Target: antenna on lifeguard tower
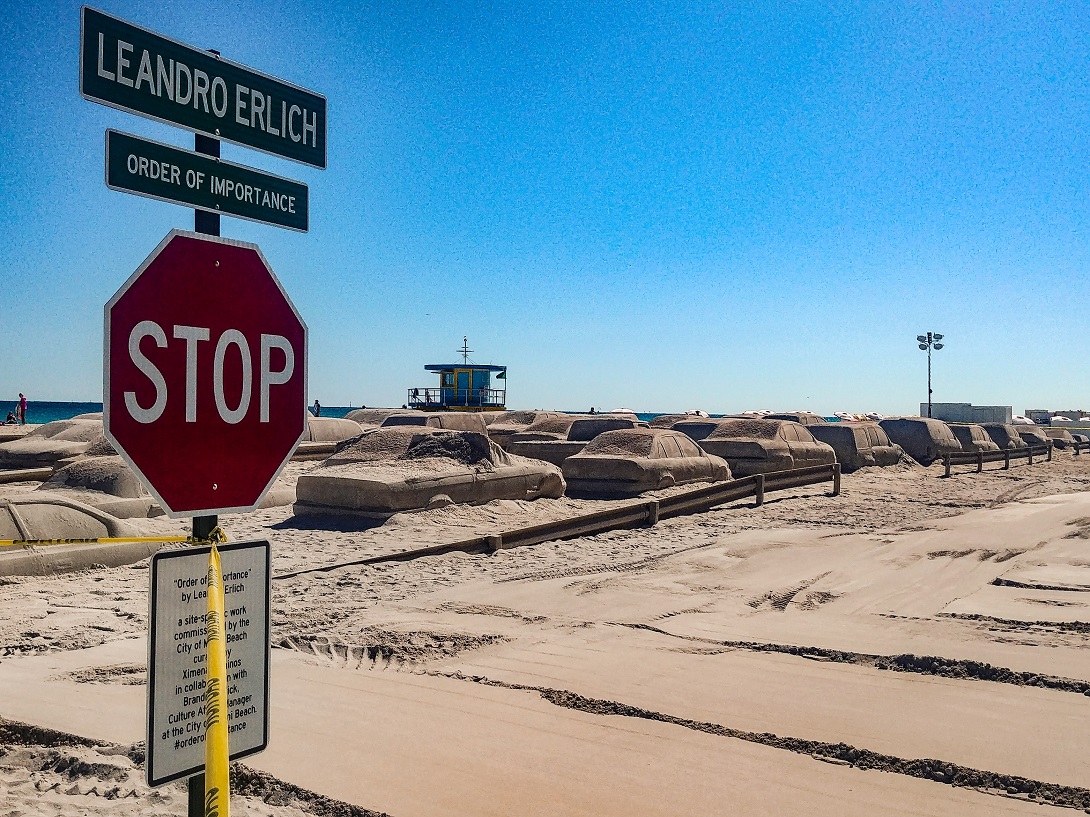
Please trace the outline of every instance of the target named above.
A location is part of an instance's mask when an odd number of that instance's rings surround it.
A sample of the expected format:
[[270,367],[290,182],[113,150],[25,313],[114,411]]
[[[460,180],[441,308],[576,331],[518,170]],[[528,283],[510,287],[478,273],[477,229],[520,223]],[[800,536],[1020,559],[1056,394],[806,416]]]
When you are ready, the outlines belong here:
[[463,338],[463,347],[457,351],[462,354],[463,358],[463,362],[468,364],[469,360],[468,359],[469,354],[474,351],[468,348],[468,341],[466,335]]

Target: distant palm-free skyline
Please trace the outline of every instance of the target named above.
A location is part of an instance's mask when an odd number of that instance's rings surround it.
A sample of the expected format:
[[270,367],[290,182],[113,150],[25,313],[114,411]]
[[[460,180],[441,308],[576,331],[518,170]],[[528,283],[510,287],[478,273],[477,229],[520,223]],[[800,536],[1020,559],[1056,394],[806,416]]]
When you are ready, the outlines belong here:
[[[1087,342],[1090,108],[1090,14],[1079,4],[1043,3],[884,5],[826,3],[486,4],[180,2],[100,2],[95,8],[325,95],[328,101],[328,167],[324,171],[224,143],[223,158],[302,182],[310,187],[310,232],[296,233],[224,216],[222,235],[258,243],[310,328],[310,400],[329,405],[401,405],[409,388],[438,385],[423,365],[453,361],[465,335],[476,362],[506,364],[509,407],[735,411],[757,409],[915,413],[926,399],[926,357],[914,338],[931,330],[946,336],[933,358],[934,401],[1065,409],[1090,406]],[[0,316],[4,329],[0,392],[41,400],[102,400],[102,306],[171,228],[193,229],[192,210],[106,189],[103,179],[104,131],[111,128],[186,149],[194,147],[188,132],[83,100],[78,86],[79,2],[48,1],[12,6],[0,21],[1,194]]]

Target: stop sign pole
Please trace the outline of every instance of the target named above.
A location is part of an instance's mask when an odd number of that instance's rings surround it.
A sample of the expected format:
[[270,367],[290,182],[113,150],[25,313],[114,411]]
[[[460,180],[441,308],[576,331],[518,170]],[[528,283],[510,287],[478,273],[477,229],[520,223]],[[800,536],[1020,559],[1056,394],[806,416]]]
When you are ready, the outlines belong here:
[[[188,778],[188,817],[200,817],[204,812],[205,790],[205,773],[202,771]],[[220,236],[220,214],[211,213],[198,209],[194,209],[194,232],[216,236]],[[218,525],[218,515],[207,515],[192,517],[192,536],[199,541],[209,538]],[[220,154],[220,141],[197,133],[194,137],[194,148],[196,152],[218,158]]]

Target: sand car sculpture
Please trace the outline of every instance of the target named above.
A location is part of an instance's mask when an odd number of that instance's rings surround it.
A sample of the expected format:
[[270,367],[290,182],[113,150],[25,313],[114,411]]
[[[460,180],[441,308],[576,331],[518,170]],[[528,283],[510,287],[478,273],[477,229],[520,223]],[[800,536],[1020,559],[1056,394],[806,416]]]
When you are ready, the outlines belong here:
[[399,408],[363,408],[350,411],[344,417],[358,423],[365,429],[380,427],[385,419],[396,414],[427,414],[422,411]]
[[951,423],[950,429],[961,445],[963,452],[984,452],[1000,450],[998,444],[990,437],[985,429],[978,424],[955,424]]
[[[597,415],[592,417],[575,418],[568,426],[566,433],[562,436],[546,432],[529,430],[522,434],[512,436],[508,442],[508,451],[517,455],[545,461],[560,466],[569,457],[583,450],[589,442],[601,434],[609,431],[639,428],[645,428],[649,425],[632,417]],[[559,421],[558,426],[567,420],[565,418],[550,418]],[[534,433],[542,435],[536,438],[531,437]]]
[[996,423],[982,423],[980,425],[1001,450],[1013,450],[1026,448],[1027,444],[1018,433],[1018,428],[1012,424]]
[[634,496],[647,491],[695,482],[723,481],[731,478],[730,468],[723,459],[705,452],[684,434],[666,429],[634,428],[603,432],[589,442],[583,450],[564,460],[563,469],[570,496],[623,497]]
[[398,427],[419,427],[458,431],[467,431],[482,434],[487,434],[487,428],[481,412],[469,412],[451,411],[449,412],[425,412],[399,413],[388,416],[381,424],[381,428]]
[[528,431],[532,426],[540,421],[564,416],[560,412],[546,411],[506,411],[500,413],[488,423],[487,432],[490,439],[506,451],[507,443],[512,435]]
[[1016,426],[1017,432],[1027,445],[1036,446],[1045,446],[1049,444],[1049,438],[1041,426],[1033,425],[1031,426],[1023,425]]
[[815,439],[806,427],[791,421],[750,418],[726,418],[717,420],[685,421],[674,424],[673,429],[682,432],[697,442],[705,452],[721,457],[727,461],[734,476],[740,477],[836,462],[835,452],[832,447]]
[[1064,428],[1046,427],[1041,427],[1041,429],[1057,449],[1064,450],[1074,445],[1076,441],[1071,432]]
[[928,466],[948,453],[958,453],[962,451],[961,444],[946,423],[932,418],[902,417],[882,419],[879,423],[892,441],[902,447],[907,454],[923,466]]
[[807,426],[807,430],[819,441],[830,445],[834,450],[837,461],[841,463],[844,471],[849,472],[871,466],[889,466],[897,464],[905,454],[901,447],[892,442],[878,423],[869,421],[826,423]]
[[576,421],[582,419],[590,419],[587,415],[569,414],[559,414],[556,416],[540,418],[523,430],[510,435],[507,441],[508,445],[517,442],[557,440],[565,440],[572,425]]
[[482,504],[495,499],[531,500],[542,497],[559,498],[566,487],[559,468],[550,464],[510,455],[491,442],[484,434],[409,426],[384,428],[362,435],[306,474],[300,476],[296,486],[297,498],[294,508],[296,515],[341,515],[385,518],[400,512],[458,504]]
[[81,455],[95,442],[103,437],[103,423],[101,414],[95,414],[47,423],[28,433],[20,439],[0,444],[0,468],[13,469],[50,466],[60,460]]

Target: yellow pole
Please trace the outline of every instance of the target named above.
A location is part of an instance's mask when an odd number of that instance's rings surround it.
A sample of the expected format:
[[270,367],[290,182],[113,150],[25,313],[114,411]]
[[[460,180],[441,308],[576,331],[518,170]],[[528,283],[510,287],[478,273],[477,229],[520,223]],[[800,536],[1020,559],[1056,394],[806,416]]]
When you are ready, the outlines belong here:
[[227,716],[226,653],[224,626],[224,597],[220,556],[214,541],[210,549],[207,582],[207,681],[205,692],[206,722],[205,784],[204,817],[229,817],[229,756]]

